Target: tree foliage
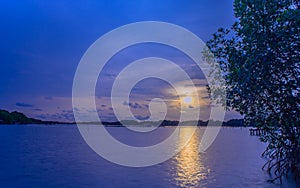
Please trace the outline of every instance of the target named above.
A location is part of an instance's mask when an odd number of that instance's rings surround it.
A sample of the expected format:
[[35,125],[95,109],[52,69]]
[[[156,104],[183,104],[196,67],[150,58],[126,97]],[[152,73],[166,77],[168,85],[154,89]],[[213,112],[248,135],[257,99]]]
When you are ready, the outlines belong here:
[[29,118],[22,113],[16,111],[12,112],[11,113],[5,110],[0,110],[0,124],[24,124],[39,123],[37,124],[46,123],[52,123],[52,122],[43,122],[43,121],[31,118]]
[[[244,115],[246,123],[253,123],[266,131],[266,135],[260,138],[269,144],[263,156],[269,159],[265,166],[269,173],[275,176],[273,180],[280,179],[292,171],[296,177],[300,177],[300,136],[299,132],[300,100],[300,86],[299,86],[300,74],[300,0],[234,0],[234,10],[236,21],[230,29],[220,29],[213,35],[213,39],[208,42],[208,47],[215,57],[226,83],[225,84],[227,95],[226,106],[234,109]],[[218,98],[217,92],[212,92],[214,98]]]

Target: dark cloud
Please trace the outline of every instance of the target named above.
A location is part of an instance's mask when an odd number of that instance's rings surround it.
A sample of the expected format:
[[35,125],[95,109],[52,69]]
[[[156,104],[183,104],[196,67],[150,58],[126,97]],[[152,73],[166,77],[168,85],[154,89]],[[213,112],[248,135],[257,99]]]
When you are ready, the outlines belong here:
[[53,97],[49,96],[45,96],[47,97],[44,97],[44,99],[49,100],[53,100]]
[[63,113],[73,113],[73,111],[71,110],[62,110]]
[[148,108],[148,105],[144,104],[140,104],[136,102],[133,103],[129,102],[129,103],[125,101],[124,100],[123,105],[127,106],[127,105],[132,108],[135,109],[141,109]]
[[149,119],[150,116],[146,116],[136,115],[134,116],[139,120],[145,120]]
[[21,107],[34,107],[34,105],[30,104],[22,103],[18,102],[14,105]]
[[34,111],[44,111],[41,109],[37,108],[35,109],[31,109]]

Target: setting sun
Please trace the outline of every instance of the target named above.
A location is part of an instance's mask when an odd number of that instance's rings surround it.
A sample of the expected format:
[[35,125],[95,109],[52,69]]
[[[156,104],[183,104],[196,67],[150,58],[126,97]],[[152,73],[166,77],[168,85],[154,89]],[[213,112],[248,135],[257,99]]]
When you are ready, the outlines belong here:
[[187,96],[183,98],[183,103],[188,104],[192,103],[192,97],[191,96]]

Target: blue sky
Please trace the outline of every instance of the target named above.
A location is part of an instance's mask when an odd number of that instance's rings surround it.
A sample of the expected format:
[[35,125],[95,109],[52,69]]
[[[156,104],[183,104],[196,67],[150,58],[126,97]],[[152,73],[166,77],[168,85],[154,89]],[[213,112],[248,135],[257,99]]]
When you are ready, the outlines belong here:
[[[91,1],[87,0],[77,1],[63,1],[55,0],[51,1],[31,0],[15,1],[0,1],[1,27],[0,31],[1,43],[0,55],[1,59],[0,80],[0,109],[17,110],[23,112],[29,116],[46,120],[73,121],[71,99],[73,78],[78,64],[82,56],[91,44],[101,36],[111,30],[126,24],[141,21],[161,21],[173,23],[186,28],[194,33],[204,41],[210,40],[212,34],[220,27],[229,27],[234,21],[232,6],[232,1],[206,0],[196,0],[192,1],[180,0],[156,0],[146,1],[142,0],[122,1]],[[167,47],[150,44],[130,47],[114,56],[100,76],[99,86],[96,92],[98,99],[99,114],[108,120],[114,119],[111,107],[105,97],[109,97],[111,85],[116,74],[133,60],[155,54],[174,61],[186,70],[191,75],[192,79],[202,80],[201,71],[193,69],[192,62],[174,49],[168,49]],[[142,107],[145,112],[135,115],[142,119],[148,116],[145,101],[157,95],[164,97],[168,97],[165,91],[171,86],[156,80],[146,80],[137,85],[135,89],[140,91],[132,94],[132,109],[141,112]],[[235,112],[228,113],[227,118],[238,117]],[[207,97],[203,94],[203,98]]]

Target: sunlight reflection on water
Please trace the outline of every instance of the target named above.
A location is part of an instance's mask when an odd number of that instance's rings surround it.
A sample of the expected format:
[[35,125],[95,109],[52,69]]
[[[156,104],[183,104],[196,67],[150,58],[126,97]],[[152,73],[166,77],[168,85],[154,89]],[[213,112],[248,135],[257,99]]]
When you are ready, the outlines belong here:
[[[173,163],[176,168],[175,170],[176,174],[172,174],[176,182],[177,186],[184,187],[197,187],[201,184],[202,188],[204,186],[201,180],[203,180],[207,179],[208,173],[209,175],[210,170],[205,168],[204,165],[203,158],[202,160],[200,153],[199,155],[198,149],[200,138],[199,129],[197,129],[195,133],[189,142],[178,155],[174,158]],[[192,127],[184,127],[180,129],[179,142],[186,140],[186,137],[191,136],[189,135],[193,133]]]

